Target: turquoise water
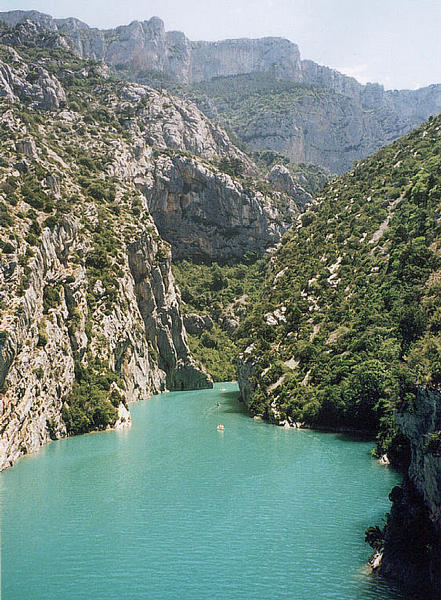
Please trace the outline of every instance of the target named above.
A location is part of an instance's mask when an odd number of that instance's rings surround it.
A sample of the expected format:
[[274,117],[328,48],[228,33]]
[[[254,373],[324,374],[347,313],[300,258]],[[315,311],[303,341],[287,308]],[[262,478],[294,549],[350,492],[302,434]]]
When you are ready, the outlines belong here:
[[[127,599],[131,600],[204,599],[387,600],[403,598],[383,583],[374,581],[362,570],[370,552],[363,539],[366,526],[379,523],[389,508],[388,494],[399,478],[393,471],[377,464],[370,456],[371,442],[355,442],[341,435],[282,429],[250,419],[244,414],[232,384],[220,384],[212,391],[169,393],[131,407],[133,422],[131,430],[83,436],[49,444],[37,455],[20,460],[15,467],[0,474],[2,550],[2,600]],[[225,425],[225,432],[215,430],[220,421]]]

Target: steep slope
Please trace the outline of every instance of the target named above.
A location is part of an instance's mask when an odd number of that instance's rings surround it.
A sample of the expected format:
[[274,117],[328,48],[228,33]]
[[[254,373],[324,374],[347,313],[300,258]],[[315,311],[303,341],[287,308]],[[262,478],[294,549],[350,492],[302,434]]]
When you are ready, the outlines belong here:
[[[108,80],[107,85],[113,92],[118,91],[121,101],[111,114],[103,105],[109,101],[103,94],[97,104],[92,93],[85,94],[82,89],[91,79],[80,70],[84,62],[67,54],[69,63],[75,64],[76,72],[59,69],[56,63],[51,65],[70,94],[71,106],[99,124],[112,120],[120,133],[124,130],[134,138],[133,150],[128,158],[122,152],[118,160],[118,170],[132,181],[143,193],[162,236],[172,243],[174,256],[192,256],[208,260],[223,260],[241,256],[247,252],[261,253],[268,246],[275,243],[291,224],[292,216],[310,197],[299,184],[295,190],[275,191],[261,179],[259,170],[251,160],[233,145],[224,131],[212,123],[189,102],[139,85],[127,85]],[[9,99],[14,96],[31,99],[39,108],[57,108],[66,105],[65,92],[56,100],[39,103],[35,95],[55,95],[49,73],[40,66],[47,48],[51,48],[51,55],[46,61],[62,60],[66,53],[61,36],[28,22],[0,34],[0,40],[17,47],[31,66],[30,74],[20,72],[21,67],[17,67],[14,75],[8,72],[10,62],[2,67],[4,75],[0,83],[0,94]],[[92,62],[93,77],[107,75],[107,69]],[[16,60],[7,50],[5,61]],[[35,39],[40,47],[35,52]],[[35,58],[40,60],[39,66],[34,63]]]
[[[180,299],[170,271],[170,248],[160,239],[143,198],[121,168],[121,154],[129,157],[131,136],[123,138],[111,122],[97,122],[78,110],[56,109],[49,114],[27,107],[14,96],[1,106],[1,242],[2,246],[1,279],[2,293],[0,362],[1,410],[0,469],[9,466],[21,455],[35,450],[49,439],[96,429],[125,426],[131,421],[126,402],[146,398],[157,391],[211,386],[210,379],[197,366],[190,353],[180,311]],[[22,91],[34,71],[13,52],[12,89]],[[87,93],[89,76],[94,77],[83,65],[79,65],[86,80],[79,97]],[[107,88],[107,111],[119,99]],[[40,72],[27,101],[39,106],[33,95],[42,76]],[[57,83],[56,89],[63,90],[55,76],[46,73],[45,78]],[[98,99],[89,107],[98,109]]]
[[437,386],[439,382],[439,286],[440,250],[441,118],[437,117],[357,166],[354,171],[328,185],[323,196],[299,219],[298,223],[284,238],[280,247],[270,261],[260,305],[243,325],[242,334],[248,341],[240,367],[240,382],[243,396],[252,414],[260,414],[271,421],[380,431],[379,450],[398,458],[402,438],[394,436],[392,413],[397,405],[414,401],[417,385]]
[[52,32],[62,33],[65,41],[79,56],[103,61],[122,77],[153,85],[159,88],[168,87],[187,94],[189,86],[194,86],[193,96],[210,118],[219,118],[222,125],[230,125],[237,135],[253,150],[275,150],[296,161],[313,162],[340,174],[351,168],[353,161],[363,158],[412,129],[430,116],[441,111],[441,85],[435,85],[413,91],[403,90],[385,91],[380,84],[362,85],[352,78],[309,60],[302,60],[297,45],[285,39],[275,38],[224,40],[219,42],[193,42],[180,32],[166,32],[163,22],[157,17],[104,31],[92,28],[77,19],[58,19],[33,11],[12,11],[0,14],[0,21],[14,27],[29,19]]
[[394,464],[409,465],[402,487],[395,487],[390,494],[392,509],[383,530],[373,526],[366,531],[366,540],[376,549],[370,566],[405,585],[406,593],[423,598],[438,598],[441,581],[441,360],[441,115],[355,167],[354,171],[328,185],[323,196],[298,220],[298,224],[287,234],[270,261],[259,304],[239,328],[244,350],[239,361],[239,380],[242,396],[252,414],[286,426],[306,426],[377,432],[377,455],[387,454]]
[[[79,59],[67,51],[61,37],[27,22],[18,28],[0,32],[0,114],[0,195],[1,273],[0,356],[1,409],[0,469],[11,465],[19,456],[35,450],[50,439],[110,427],[126,426],[130,421],[127,403],[167,389],[190,389],[212,386],[210,378],[196,363],[187,345],[187,337],[181,314],[181,300],[172,275],[170,246],[160,238],[151,212],[162,200],[173,214],[173,202],[198,203],[198,221],[203,223],[217,196],[222,202],[224,229],[235,227],[238,219],[256,221],[257,234],[250,230],[241,252],[263,253],[266,243],[274,243],[291,222],[288,212],[296,201],[281,192],[276,199],[288,206],[284,218],[269,196],[244,191],[241,183],[215,166],[230,163],[253,176],[257,167],[232,145],[226,134],[187,102],[139,85],[115,82],[107,77],[105,67]],[[223,245],[199,236],[209,258]],[[176,251],[185,247],[191,252],[195,227]],[[213,182],[210,199],[203,195],[207,180]]]
[[419,598],[438,600],[441,583],[441,399],[438,390],[418,389],[415,406],[398,410],[396,417],[400,428],[410,443],[411,451],[410,465],[402,486],[394,488],[391,493],[392,508],[383,531],[378,527],[373,527],[367,530],[366,537],[376,551],[371,561],[372,565],[382,573],[402,583],[407,590],[415,591]]

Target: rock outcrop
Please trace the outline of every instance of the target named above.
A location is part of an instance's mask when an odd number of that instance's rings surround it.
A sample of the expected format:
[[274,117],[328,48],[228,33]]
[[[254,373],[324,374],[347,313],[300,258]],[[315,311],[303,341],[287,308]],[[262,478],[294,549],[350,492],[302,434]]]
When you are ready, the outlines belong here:
[[205,331],[210,331],[213,327],[213,320],[209,316],[205,315],[201,315],[194,313],[191,313],[184,315],[184,322],[186,330],[189,334],[199,336]]
[[269,173],[267,177],[268,182],[273,190],[287,195],[291,197],[295,197],[300,207],[304,207],[312,199],[310,194],[306,192],[302,186],[295,179],[290,172],[284,165],[276,164]]
[[179,259],[189,257],[198,260],[223,262],[241,258],[247,253],[259,253],[267,247],[276,243],[292,223],[292,219],[299,209],[292,197],[275,192],[273,199],[251,188],[246,189],[242,183],[206,164],[180,156],[171,157],[165,156],[157,160],[152,179],[140,187],[148,200],[148,205],[160,233],[172,246],[174,258]]
[[59,81],[54,75],[50,75],[44,68],[33,66],[31,68],[20,61],[18,56],[13,48],[6,47],[5,52],[12,64],[17,63],[13,69],[9,64],[0,60],[0,97],[12,102],[26,99],[33,107],[45,110],[53,110],[64,106],[66,102],[66,97],[65,92]]
[[242,400],[248,409],[256,388],[255,382],[256,368],[256,362],[252,355],[254,348],[252,344],[239,356],[237,365],[238,377],[238,383]]
[[400,428],[409,441],[411,449],[411,462],[402,487],[394,488],[390,496],[393,503],[391,512],[386,525],[384,550],[380,567],[381,572],[424,594],[425,598],[438,598],[441,585],[441,396],[438,390],[419,389],[414,406],[398,413],[396,418]]

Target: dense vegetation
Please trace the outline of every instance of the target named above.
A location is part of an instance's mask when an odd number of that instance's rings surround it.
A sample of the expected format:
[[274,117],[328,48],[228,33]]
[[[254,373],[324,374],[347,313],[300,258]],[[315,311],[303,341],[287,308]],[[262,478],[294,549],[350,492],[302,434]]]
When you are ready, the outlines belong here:
[[316,204],[309,209],[282,241],[282,246],[270,262],[260,303],[242,324],[243,349],[252,343],[247,356],[255,362],[255,391],[250,404],[251,411],[272,420],[300,421],[316,426],[340,426],[378,432],[378,452],[390,451],[392,458],[400,456],[402,441],[393,423],[393,411],[398,407],[412,409],[418,385],[438,387],[441,382],[441,204],[441,117],[436,117],[410,134],[357,165],[354,171],[329,184]]
[[238,350],[237,328],[246,311],[257,301],[264,277],[265,259],[251,259],[247,262],[232,265],[198,264],[185,260],[173,264],[173,271],[181,292],[183,302],[182,307],[184,314],[196,314],[210,317],[212,324],[199,334],[188,334],[190,347],[195,357],[212,376],[215,381],[233,380],[236,376],[236,362]]
[[118,416],[118,407],[121,402],[125,402],[124,397],[113,384],[117,382],[122,385],[122,381],[102,363],[89,357],[90,361],[87,369],[78,361],[75,370],[76,379],[71,393],[63,407],[62,416],[68,432],[72,434],[80,434],[95,430],[102,430],[114,425]]

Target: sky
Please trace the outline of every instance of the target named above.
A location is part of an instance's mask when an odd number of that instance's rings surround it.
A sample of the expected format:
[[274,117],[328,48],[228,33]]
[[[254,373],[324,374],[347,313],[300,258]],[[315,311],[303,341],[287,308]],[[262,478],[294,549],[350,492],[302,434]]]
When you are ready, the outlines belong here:
[[39,10],[58,18],[74,16],[95,27],[108,28],[138,20],[146,20],[156,15],[165,22],[166,30],[182,30],[191,40],[218,40],[226,38],[276,36],[284,37],[298,44],[302,56],[356,77],[362,84],[371,81],[382,83],[387,89],[417,88],[434,83],[441,83],[441,2],[436,0],[41,0],[0,0],[0,10]]

